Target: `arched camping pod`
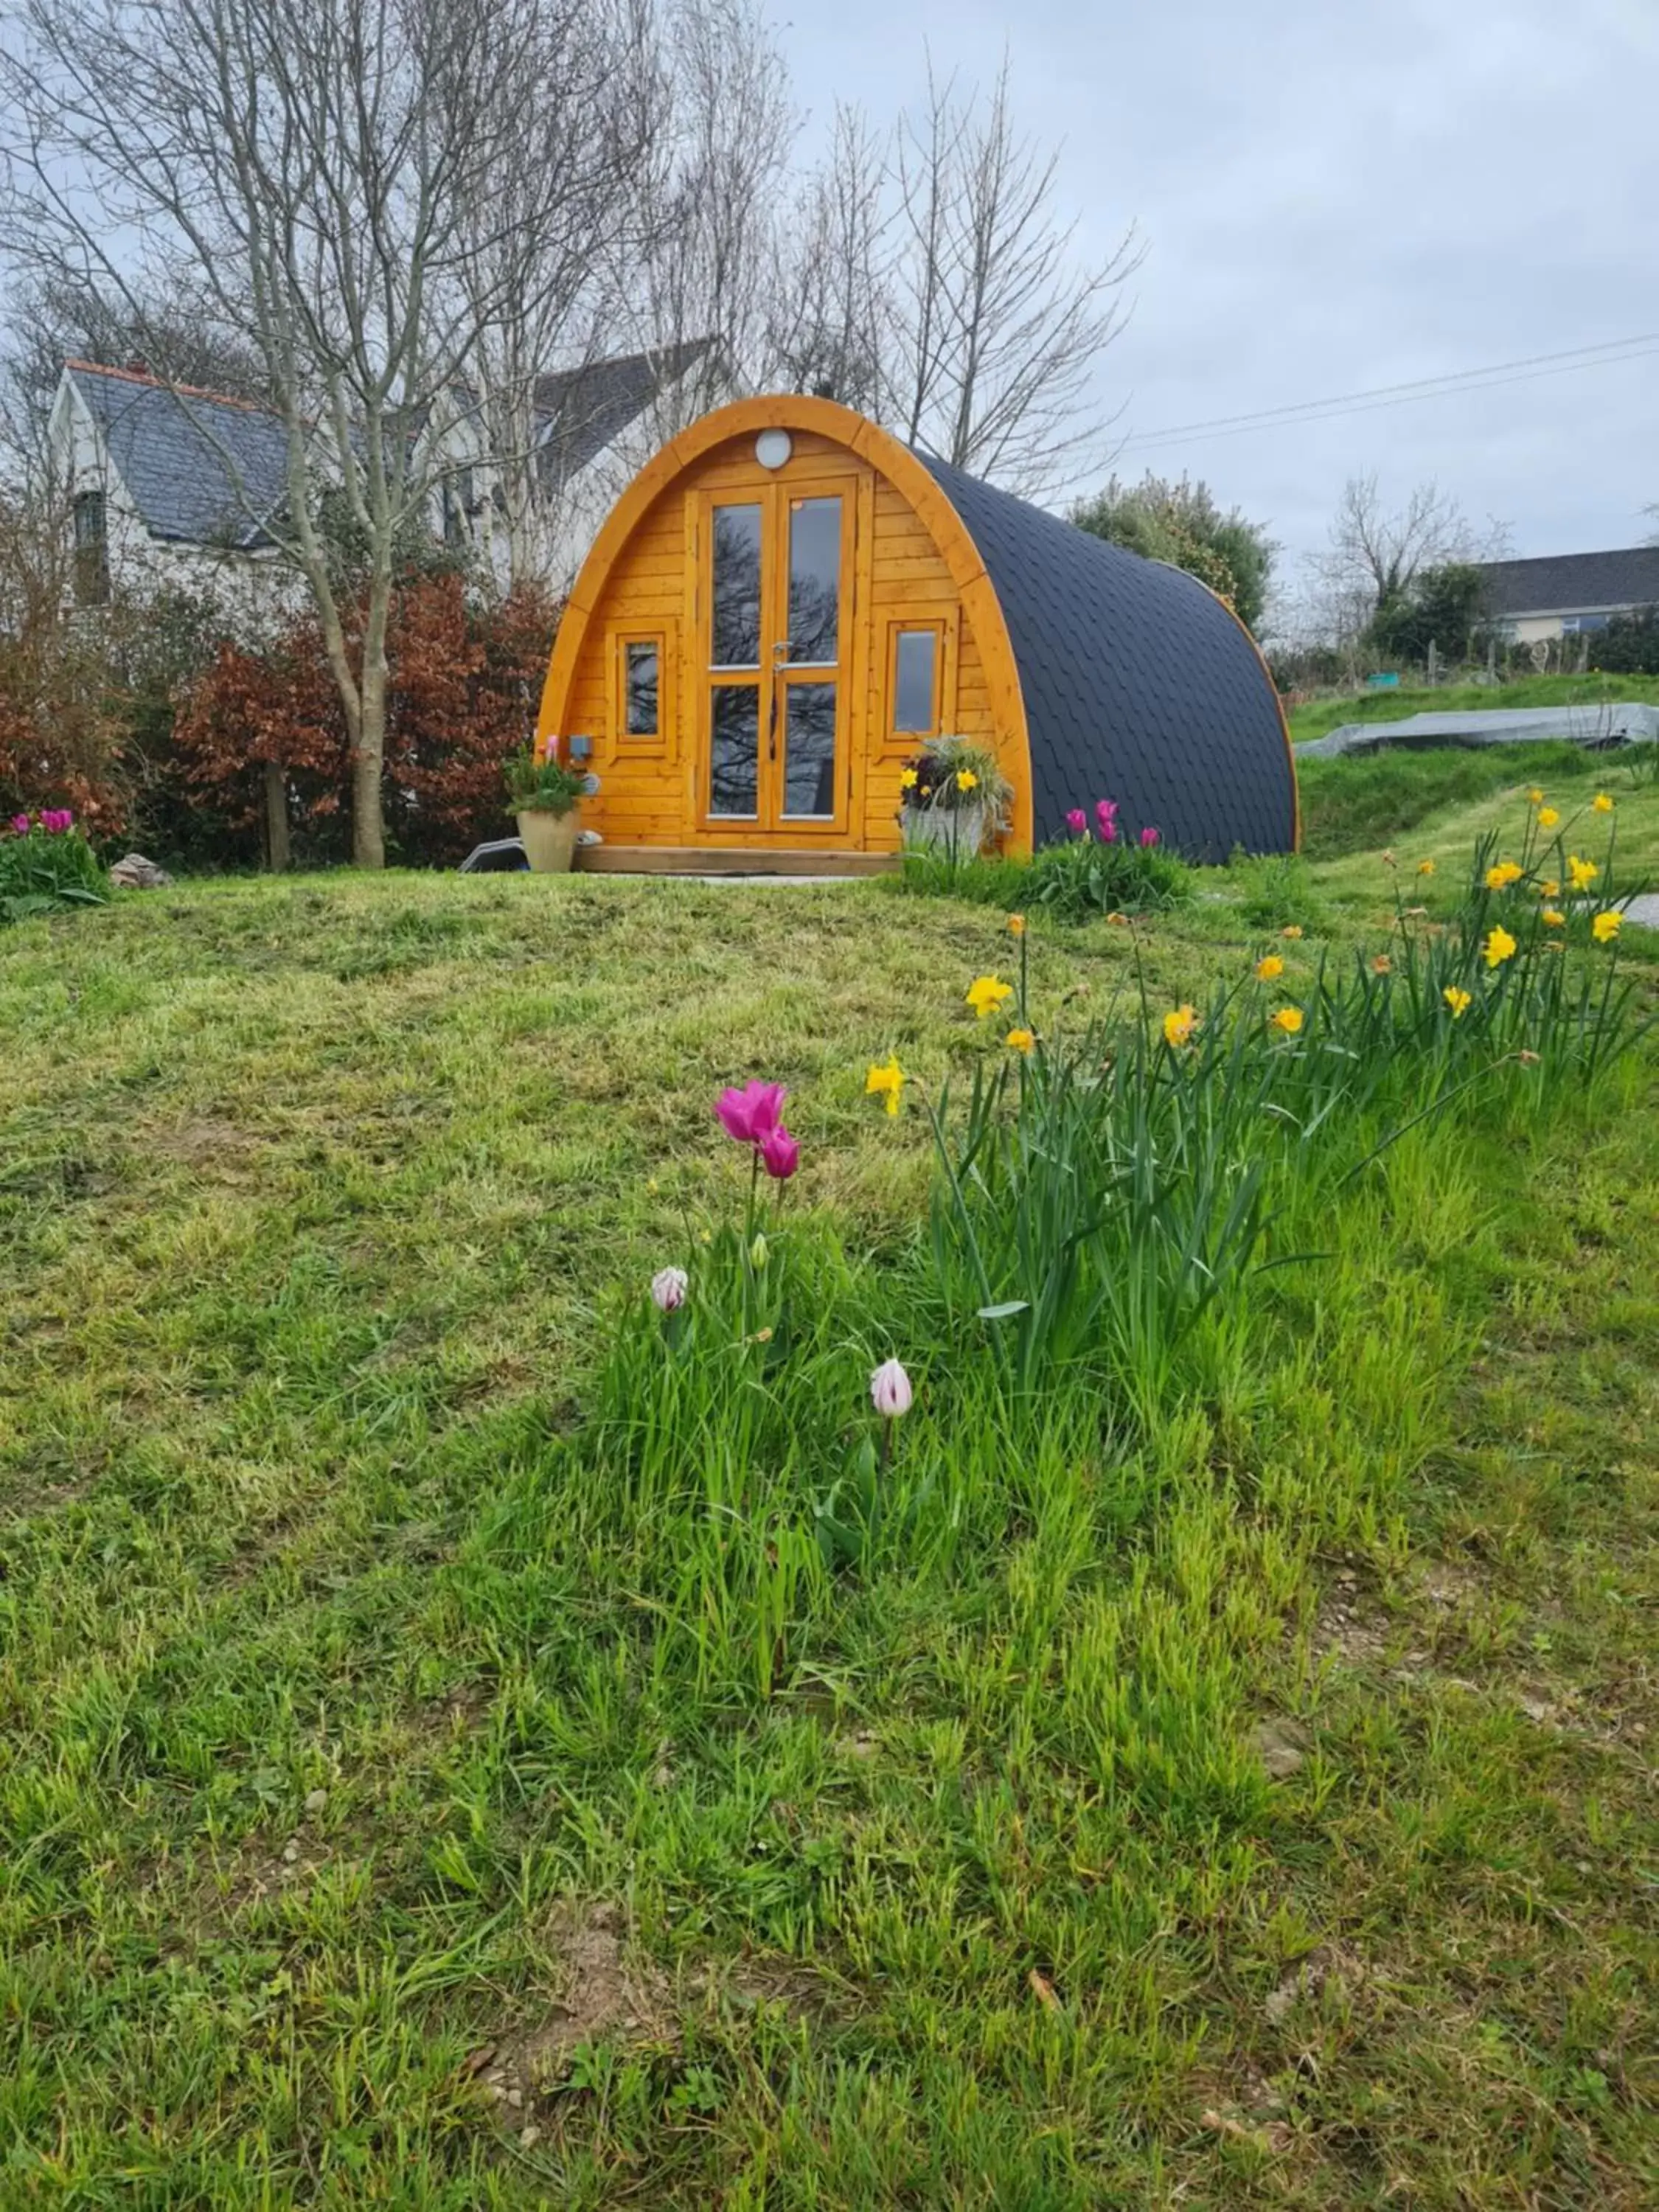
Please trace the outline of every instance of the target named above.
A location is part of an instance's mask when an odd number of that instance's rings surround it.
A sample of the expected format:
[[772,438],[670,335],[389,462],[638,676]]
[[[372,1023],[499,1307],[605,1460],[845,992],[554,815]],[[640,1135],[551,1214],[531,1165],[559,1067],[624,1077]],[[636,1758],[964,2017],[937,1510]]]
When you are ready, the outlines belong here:
[[873,423],[831,401],[783,396],[742,401],[708,415],[668,443],[627,489],[599,533],[567,603],[543,696],[538,736],[592,766],[599,784],[582,817],[605,841],[583,854],[586,866],[665,870],[753,866],[810,872],[883,865],[899,848],[900,773],[927,737],[951,732],[994,749],[1015,791],[1009,848],[1020,851],[1066,835],[1066,811],[1109,795],[1129,825],[1156,824],[1165,842],[1196,860],[1295,848],[1298,830],[1294,769],[1281,707],[1256,647],[1226,605],[1190,576],[1128,553],[904,446]]

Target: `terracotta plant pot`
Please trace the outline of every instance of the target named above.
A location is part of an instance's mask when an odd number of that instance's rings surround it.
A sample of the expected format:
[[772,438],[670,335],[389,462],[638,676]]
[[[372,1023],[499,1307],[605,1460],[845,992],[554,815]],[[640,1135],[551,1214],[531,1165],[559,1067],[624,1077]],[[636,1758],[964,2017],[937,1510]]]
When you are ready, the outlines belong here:
[[532,872],[560,873],[571,872],[580,823],[578,809],[573,808],[561,815],[544,809],[529,809],[518,812],[516,818],[520,835]]

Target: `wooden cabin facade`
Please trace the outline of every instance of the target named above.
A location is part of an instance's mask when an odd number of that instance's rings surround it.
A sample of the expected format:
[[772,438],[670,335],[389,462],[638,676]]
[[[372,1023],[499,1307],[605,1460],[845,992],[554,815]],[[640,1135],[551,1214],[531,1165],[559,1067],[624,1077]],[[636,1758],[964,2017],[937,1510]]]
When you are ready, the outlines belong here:
[[[538,738],[592,768],[599,786],[582,815],[605,842],[584,853],[585,864],[628,867],[830,869],[878,864],[900,848],[901,773],[928,737],[953,734],[993,750],[1012,785],[1012,850],[1062,834],[1067,809],[1109,795],[1174,843],[1217,859],[1236,846],[1286,850],[1297,842],[1294,775],[1279,702],[1249,637],[1206,588],[916,454],[873,423],[830,401],[783,396],[742,401],[705,417],[670,442],[630,485],[597,538],[564,611],[544,692]],[[1198,754],[1222,775],[1211,805],[1193,804],[1189,779]]]

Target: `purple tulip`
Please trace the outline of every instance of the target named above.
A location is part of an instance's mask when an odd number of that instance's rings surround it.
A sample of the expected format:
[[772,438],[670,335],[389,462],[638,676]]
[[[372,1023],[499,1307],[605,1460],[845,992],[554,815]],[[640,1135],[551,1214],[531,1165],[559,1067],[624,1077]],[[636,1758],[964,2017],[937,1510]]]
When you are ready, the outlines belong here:
[[714,1111],[729,1136],[736,1142],[757,1146],[778,1127],[782,1103],[787,1092],[783,1085],[751,1079],[741,1091],[729,1086],[716,1101]]
[[793,1176],[797,1170],[799,1156],[799,1144],[780,1122],[759,1139],[757,1147],[761,1161],[768,1176],[781,1183]]
[[1159,842],[1159,832],[1157,828],[1149,825],[1142,829],[1139,840],[1141,846],[1146,848],[1155,847]]
[[1068,829],[1073,836],[1082,836],[1087,833],[1087,817],[1081,807],[1070,810],[1066,817]]
[[671,1266],[660,1269],[651,1279],[651,1298],[663,1314],[671,1314],[679,1310],[685,1303],[689,1287],[689,1278],[684,1269]]
[[870,1392],[872,1404],[878,1414],[889,1420],[901,1417],[909,1410],[913,1402],[913,1389],[906,1370],[896,1358],[890,1358],[873,1371],[870,1382]]

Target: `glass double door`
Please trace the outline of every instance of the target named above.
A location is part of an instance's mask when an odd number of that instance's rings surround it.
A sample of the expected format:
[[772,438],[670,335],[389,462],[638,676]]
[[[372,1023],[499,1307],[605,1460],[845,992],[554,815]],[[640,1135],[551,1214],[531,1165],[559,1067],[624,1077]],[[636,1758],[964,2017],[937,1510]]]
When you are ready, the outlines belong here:
[[848,816],[847,666],[854,484],[844,480],[808,484],[768,483],[751,493],[708,495],[702,538],[707,650],[705,743],[702,752],[704,823],[708,829],[744,824],[752,830],[808,836],[845,830]]

